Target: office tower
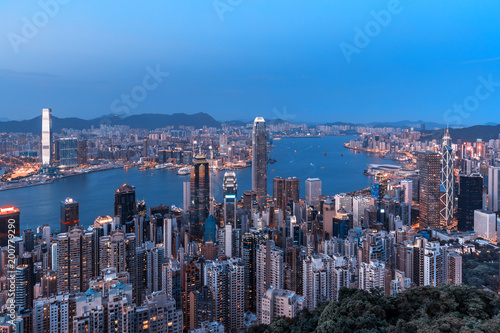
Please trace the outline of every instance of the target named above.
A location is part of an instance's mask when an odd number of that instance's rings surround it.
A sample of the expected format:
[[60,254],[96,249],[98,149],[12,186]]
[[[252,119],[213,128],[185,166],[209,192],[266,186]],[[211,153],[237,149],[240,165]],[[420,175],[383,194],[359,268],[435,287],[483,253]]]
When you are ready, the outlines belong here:
[[261,312],[262,298],[266,291],[272,287],[282,290],[284,281],[283,270],[283,250],[276,246],[273,240],[268,240],[259,244],[256,255],[256,294],[257,314],[259,317],[259,322],[261,322],[261,317],[262,311]]
[[452,285],[462,285],[462,256],[457,253],[453,252],[446,255],[446,260],[447,284]]
[[368,291],[374,288],[382,288],[385,292],[385,277],[386,271],[384,263],[376,260],[374,260],[369,263],[362,262],[360,266],[359,273],[359,289],[363,289]]
[[188,212],[190,207],[191,201],[191,195],[190,188],[191,184],[190,181],[186,181],[184,182],[183,183],[183,210],[186,214]]
[[273,179],[273,199],[275,203],[275,207],[284,211],[285,209],[286,204],[285,199],[285,179],[281,177],[278,176]]
[[[133,220],[133,216],[136,215],[135,189],[136,187],[126,184],[124,184],[118,188],[115,193],[114,212],[114,217],[119,216],[120,220],[120,224],[123,225]],[[127,232],[131,232],[131,230],[127,230]]]
[[23,234],[24,250],[25,252],[29,252],[33,251],[34,247],[34,230],[32,229],[25,229],[24,231],[23,229]]
[[224,220],[225,224],[231,224],[234,228],[238,227],[236,226],[237,198],[237,181],[235,173],[232,171],[224,173],[223,186],[224,213]]
[[474,230],[478,235],[478,236],[486,239],[492,241],[496,241],[496,230],[497,218],[495,213],[483,209],[479,209],[474,211]]
[[488,210],[494,212],[499,212],[500,208],[500,166],[490,166],[488,170]]
[[205,221],[209,215],[210,176],[210,174],[208,162],[205,157],[199,155],[194,158],[193,162],[193,166],[191,169],[191,195],[190,218],[190,241],[203,242],[205,225]]
[[303,288],[302,292],[304,304],[304,308],[312,310],[322,303],[334,300],[335,289],[333,277],[334,275],[335,264],[331,257],[327,255],[313,255],[303,260]]
[[322,193],[322,181],[318,178],[308,178],[305,182],[305,188],[306,202],[310,205],[315,206],[313,207],[318,207],[320,202],[320,197]]
[[83,140],[78,141],[78,150],[77,159],[78,165],[83,165],[87,164],[87,140],[83,139]]
[[344,193],[340,194],[335,195],[335,208],[337,213],[342,209],[346,212],[351,212],[352,210],[352,203],[353,201],[351,196]]
[[298,202],[299,201],[300,191],[300,182],[298,178],[294,177],[288,177],[285,181],[285,207],[289,202],[290,200],[294,202]]
[[93,266],[93,259],[92,252],[94,247],[93,242],[93,234],[89,231],[85,231],[80,227],[74,227],[66,233],[61,233],[57,235],[57,239],[54,241],[57,246],[57,291],[61,293],[74,293],[83,292],[88,289],[90,279],[92,278]]
[[448,129],[443,137],[442,150],[441,180],[441,187],[444,191],[442,194],[440,199],[442,208],[440,212],[443,223],[446,227],[450,226],[452,222],[453,218],[454,204],[454,177],[453,173],[454,161],[454,155],[453,150],[451,147],[451,139]]
[[219,135],[219,150],[221,154],[227,154],[228,152],[228,138],[226,133],[223,133]]
[[267,191],[267,153],[266,130],[266,124],[264,118],[258,116],[254,121],[252,136],[252,189],[256,194],[258,204],[262,206],[266,203]]
[[255,313],[256,309],[256,269],[257,251],[259,239],[259,235],[255,232],[248,232],[244,234],[243,239],[242,254],[243,264],[245,268],[244,272],[245,298],[245,311],[249,311]]
[[52,110],[49,108],[43,108],[42,111],[42,163],[44,166],[48,166],[51,164],[52,134]]
[[170,260],[172,257],[172,239],[173,237],[172,230],[177,223],[176,218],[171,216],[168,216],[164,221],[164,228],[163,232],[164,234],[163,238],[163,242],[165,249],[165,261]]
[[208,262],[205,267],[206,283],[210,297],[212,301],[212,322],[217,322],[223,324],[226,330],[231,332],[235,332],[244,326],[243,320],[244,308],[244,267],[240,259],[230,259],[222,261],[216,261]]
[[420,228],[439,228],[440,224],[440,180],[441,158],[440,153],[428,152],[421,152],[418,156],[418,162],[420,169],[420,199],[419,204],[420,224]]
[[459,192],[458,197],[457,220],[457,227],[459,231],[472,231],[474,228],[474,210],[482,209],[483,205],[482,201],[483,193],[483,178],[478,174],[472,174],[468,176],[461,175],[459,179]]
[[79,225],[79,203],[71,198],[67,198],[60,203],[60,232],[64,233],[68,231],[72,228]]
[[[20,233],[20,213],[19,209],[11,206],[12,207],[6,207],[0,208],[0,247],[7,246],[9,241],[9,233],[12,232],[8,230],[14,230],[14,235],[19,237]],[[9,228],[9,225],[13,225],[14,227]]]
[[275,207],[284,211],[289,203],[290,200],[294,202],[298,202],[300,193],[300,183],[298,178],[294,177],[290,177],[286,179],[279,177],[275,177],[273,180],[273,198],[276,204]]
[[78,142],[76,138],[62,138],[58,140],[59,144],[59,163],[61,167],[73,167],[78,166]]
[[268,325],[279,318],[285,317],[286,318],[293,318],[303,309],[303,298],[292,291],[272,288],[266,291],[262,300],[262,324]]
[[353,225],[356,229],[356,227],[361,227],[364,219],[365,209],[368,209],[370,206],[370,201],[368,198],[361,196],[355,196],[357,197],[353,197]]

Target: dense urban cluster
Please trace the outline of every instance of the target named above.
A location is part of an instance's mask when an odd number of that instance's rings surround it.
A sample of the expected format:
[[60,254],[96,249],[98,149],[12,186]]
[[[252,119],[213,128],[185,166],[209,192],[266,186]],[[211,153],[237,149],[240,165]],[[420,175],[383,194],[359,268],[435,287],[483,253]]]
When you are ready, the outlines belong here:
[[[403,165],[372,165],[365,171],[374,177],[370,189],[351,193],[324,193],[320,178],[267,178],[269,141],[284,135],[284,124],[278,124],[269,129],[263,117],[257,117],[250,128],[196,129],[190,128],[149,131],[102,127],[85,131],[66,130],[67,137],[54,138],[51,128],[51,109],[43,109],[40,146],[40,174],[55,178],[59,171],[111,160],[153,168],[159,166],[187,168],[191,178],[182,185],[183,208],[164,205],[149,208],[146,202],[137,200],[134,184],[124,184],[115,191],[114,216],[98,216],[91,226],[80,226],[78,202],[68,197],[60,203],[60,230],[52,230],[47,223],[32,229],[19,230],[20,210],[15,207],[3,207],[0,212],[1,277],[0,282],[0,332],[183,332],[240,332],[261,324],[284,323],[282,318],[299,318],[306,310],[337,311],[348,300],[347,293],[370,301],[400,294],[407,298],[413,287],[440,287],[439,292],[456,292],[445,285],[463,284],[463,256],[477,255],[481,251],[498,251],[500,184],[499,140],[453,143],[447,130],[441,140],[423,140],[419,131],[394,129],[365,132],[359,139],[346,143],[347,148],[373,151],[400,161]],[[311,128],[296,125],[294,135],[331,135],[346,128],[320,127]],[[240,190],[234,168],[252,167],[252,188]],[[214,168],[226,169],[222,185],[213,184],[210,171]],[[222,186],[223,200],[218,203],[211,195],[213,186]],[[333,319],[324,317],[319,324],[327,329],[337,325]],[[397,325],[397,315],[379,326]],[[305,186],[305,198],[300,197],[300,186]],[[268,193],[268,182],[272,184],[272,193]]]

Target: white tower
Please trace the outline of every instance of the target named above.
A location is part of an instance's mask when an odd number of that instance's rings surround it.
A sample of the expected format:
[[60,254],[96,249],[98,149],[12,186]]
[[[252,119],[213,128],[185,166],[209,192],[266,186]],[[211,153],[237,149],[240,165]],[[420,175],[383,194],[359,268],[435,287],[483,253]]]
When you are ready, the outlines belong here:
[[440,210],[441,215],[441,219],[443,222],[445,227],[449,227],[451,225],[453,218],[454,187],[453,166],[453,150],[451,147],[451,139],[448,129],[443,137],[442,152],[441,179],[441,186],[444,191],[441,196],[441,202],[444,208]]
[[52,134],[51,132],[52,130],[52,112],[50,108],[43,108],[42,111],[42,165],[46,166],[50,165],[51,161]]

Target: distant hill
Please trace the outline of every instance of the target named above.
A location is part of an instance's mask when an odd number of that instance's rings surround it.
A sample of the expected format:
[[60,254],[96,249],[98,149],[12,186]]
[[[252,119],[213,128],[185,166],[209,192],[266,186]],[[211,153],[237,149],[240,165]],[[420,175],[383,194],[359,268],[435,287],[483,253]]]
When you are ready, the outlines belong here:
[[[145,114],[122,117],[112,115],[108,115],[101,117],[88,120],[77,118],[60,118],[53,116],[52,121],[53,132],[59,132],[64,128],[71,128],[80,130],[92,128],[90,126],[98,127],[103,124],[106,125],[125,125],[134,128],[141,128],[150,130],[167,126],[173,126],[177,128],[181,125],[188,126],[192,126],[196,128],[202,128],[204,126],[220,128],[222,124],[206,113],[199,113],[190,115],[182,113],[177,113],[172,115],[162,114]],[[32,119],[20,121],[0,121],[0,132],[22,132],[41,133],[41,115]]]
[[[500,125],[477,125],[475,126],[467,127],[463,128],[455,129],[450,128],[449,130],[452,141],[456,143],[458,140],[470,142],[476,141],[478,139],[485,141],[492,139],[499,139],[500,131]],[[442,130],[424,131],[422,139],[425,140],[430,140],[434,139],[438,140],[442,139],[445,130],[441,129]]]

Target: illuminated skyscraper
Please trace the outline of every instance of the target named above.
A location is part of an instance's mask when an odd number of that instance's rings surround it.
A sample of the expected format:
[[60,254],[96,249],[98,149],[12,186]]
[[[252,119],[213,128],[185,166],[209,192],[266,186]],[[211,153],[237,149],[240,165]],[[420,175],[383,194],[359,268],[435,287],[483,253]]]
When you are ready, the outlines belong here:
[[208,162],[204,156],[199,155],[194,158],[191,170],[191,194],[190,217],[190,241],[203,242],[204,236],[204,225],[209,213],[210,176],[209,167]]
[[236,229],[236,215],[237,193],[237,181],[236,176],[234,172],[230,171],[225,173],[223,181],[223,189],[224,211],[224,218],[225,224],[231,224]]
[[60,203],[60,232],[67,232],[71,228],[79,225],[79,203],[71,198],[67,198]]
[[500,209],[500,167],[490,166],[488,170],[488,210],[494,212],[498,212]]
[[441,157],[439,153],[429,152],[423,152],[418,154],[418,163],[420,170],[420,190],[419,203],[420,227],[424,228],[428,227],[433,228],[438,228],[440,225],[440,181]]
[[266,131],[266,124],[264,118],[258,116],[254,121],[252,136],[252,190],[256,192],[257,201],[259,205],[264,205],[266,201],[267,191],[267,154]]
[[305,186],[306,186],[305,190],[306,196],[306,202],[310,205],[317,207],[319,206],[320,201],[320,197],[322,193],[322,183],[320,179],[318,178],[308,178],[305,182]]
[[448,129],[443,137],[442,150],[441,180],[441,185],[443,192],[440,199],[442,208],[440,212],[441,216],[444,226],[449,226],[452,222],[453,218],[454,202],[454,188],[453,165],[454,156],[453,154],[453,150],[451,147],[451,139]]
[[14,226],[13,230],[15,231],[14,233],[15,237],[20,235],[20,212],[18,208],[12,207],[4,207],[0,209],[0,246],[7,246],[9,238],[8,235],[9,231],[9,224],[13,224]]
[[73,138],[60,138],[59,141],[59,161],[60,166],[69,167],[74,167],[78,165],[78,143],[77,139]]
[[50,108],[43,108],[42,111],[42,165],[46,166],[50,165],[51,161],[52,137],[52,132],[51,134],[52,128],[52,112]]
[[[114,216],[120,216],[120,224],[124,224],[133,220],[133,216],[136,214],[135,191],[135,187],[127,184],[124,184],[118,188],[115,193],[114,212]],[[127,232],[131,232],[129,229]]]

